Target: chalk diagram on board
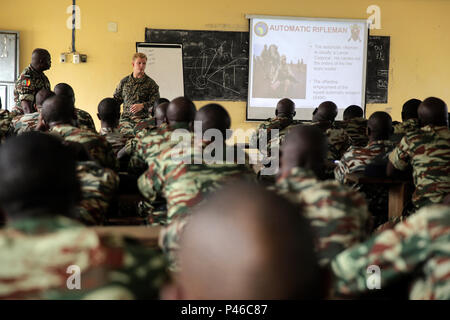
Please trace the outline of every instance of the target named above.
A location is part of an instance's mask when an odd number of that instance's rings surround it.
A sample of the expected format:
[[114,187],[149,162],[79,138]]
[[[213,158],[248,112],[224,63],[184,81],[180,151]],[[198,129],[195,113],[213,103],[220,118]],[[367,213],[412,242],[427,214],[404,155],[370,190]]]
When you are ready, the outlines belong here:
[[238,95],[241,93],[234,89],[239,84],[237,80],[237,74],[238,70],[246,67],[247,59],[243,58],[233,58],[233,43],[231,43],[231,47],[229,52],[223,48],[226,43],[225,41],[220,44],[218,48],[208,48],[200,52],[199,56],[195,59],[192,67],[187,67],[192,70],[189,74],[189,80],[195,88],[200,90],[205,89],[211,84],[215,85],[225,90],[228,90]]

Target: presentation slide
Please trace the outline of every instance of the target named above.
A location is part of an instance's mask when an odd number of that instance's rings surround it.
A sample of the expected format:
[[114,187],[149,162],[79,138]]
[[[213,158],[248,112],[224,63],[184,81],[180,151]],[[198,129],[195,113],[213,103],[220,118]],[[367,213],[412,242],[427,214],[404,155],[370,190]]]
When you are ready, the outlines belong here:
[[249,82],[247,113],[247,120],[263,120],[274,116],[276,103],[282,98],[290,98],[296,103],[296,119],[303,120],[311,120],[313,111],[321,102],[330,100],[336,103],[339,109],[338,119],[342,119],[343,110],[350,105],[360,105],[364,110],[365,102],[366,72],[368,25],[366,20],[321,19],[307,18],[254,16],[250,16],[250,37]]

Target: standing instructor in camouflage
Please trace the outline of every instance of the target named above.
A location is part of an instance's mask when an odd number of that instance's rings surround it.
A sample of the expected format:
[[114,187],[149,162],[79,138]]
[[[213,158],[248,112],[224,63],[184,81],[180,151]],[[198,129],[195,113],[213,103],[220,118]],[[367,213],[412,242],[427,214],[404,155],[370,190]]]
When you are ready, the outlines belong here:
[[147,61],[146,55],[142,53],[136,53],[133,57],[133,73],[122,79],[116,89],[113,97],[119,104],[123,104],[123,111],[120,122],[130,122],[132,128],[140,120],[148,118],[153,113],[152,110],[155,101],[160,98],[159,91],[159,87],[154,80],[144,73]]
[[50,83],[47,77],[43,72],[50,69],[51,65],[51,58],[50,54],[46,49],[37,49],[33,50],[31,64],[27,67],[26,67],[17,80],[15,84],[14,96],[15,106],[13,109],[13,114],[18,115],[32,113],[36,111],[33,106],[35,102],[35,95],[42,89],[51,90]]

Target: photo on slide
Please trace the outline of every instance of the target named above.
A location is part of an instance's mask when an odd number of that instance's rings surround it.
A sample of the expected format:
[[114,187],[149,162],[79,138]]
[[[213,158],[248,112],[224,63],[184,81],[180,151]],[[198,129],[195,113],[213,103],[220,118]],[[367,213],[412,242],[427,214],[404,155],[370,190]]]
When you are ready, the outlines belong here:
[[253,54],[253,64],[254,68],[253,77],[253,89],[252,98],[280,98],[289,97],[292,99],[305,99],[306,93],[307,70],[307,66],[300,57],[295,61],[287,61],[286,54],[280,53],[277,45],[273,44],[268,45],[266,43],[263,50],[259,56]]

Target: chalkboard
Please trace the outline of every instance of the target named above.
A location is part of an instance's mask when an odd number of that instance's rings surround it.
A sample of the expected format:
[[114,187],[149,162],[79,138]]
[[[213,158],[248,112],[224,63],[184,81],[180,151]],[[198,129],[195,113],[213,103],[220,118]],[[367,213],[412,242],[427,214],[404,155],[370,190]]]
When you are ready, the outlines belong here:
[[243,32],[184,30],[150,29],[146,28],[144,41],[154,43],[179,43],[183,45],[183,69],[185,95],[193,100],[246,101],[248,88],[249,32]]
[[366,94],[366,103],[387,103],[388,99],[388,90],[389,68],[390,44],[390,36],[369,36],[368,43],[367,71]]

